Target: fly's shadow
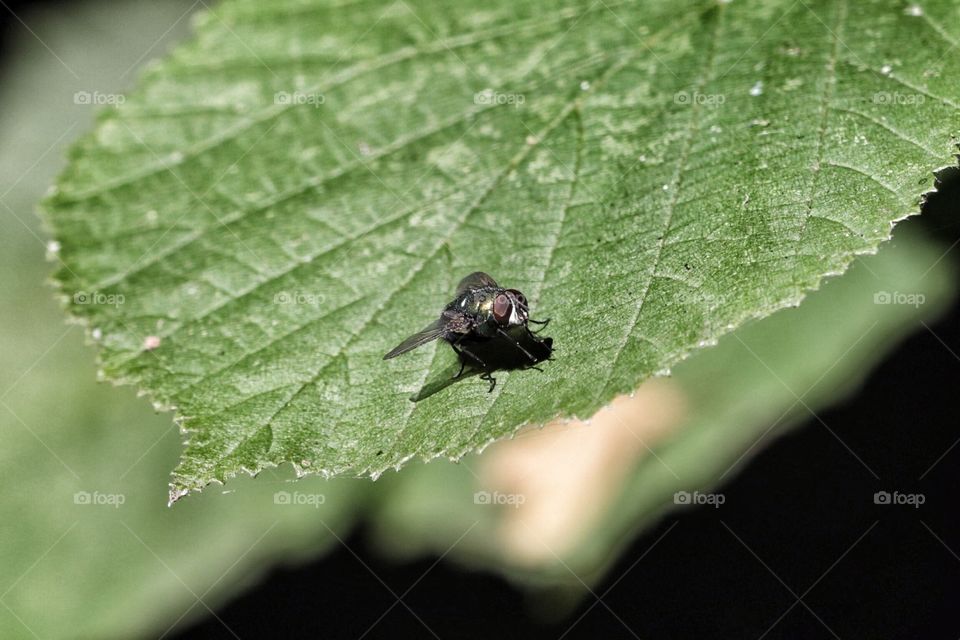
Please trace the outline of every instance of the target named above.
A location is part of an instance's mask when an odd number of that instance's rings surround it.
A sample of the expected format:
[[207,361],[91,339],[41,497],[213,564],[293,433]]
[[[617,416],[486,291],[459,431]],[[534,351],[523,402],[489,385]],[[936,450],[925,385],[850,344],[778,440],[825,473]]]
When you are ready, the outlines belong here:
[[493,337],[485,338],[471,336],[458,341],[454,347],[458,357],[458,362],[443,370],[431,380],[409,399],[414,403],[427,398],[458,382],[477,376],[489,383],[489,392],[493,391],[497,383],[494,373],[500,371],[531,369],[540,370],[537,364],[552,359],[553,341],[550,337],[540,337],[526,326],[518,326],[501,332]]

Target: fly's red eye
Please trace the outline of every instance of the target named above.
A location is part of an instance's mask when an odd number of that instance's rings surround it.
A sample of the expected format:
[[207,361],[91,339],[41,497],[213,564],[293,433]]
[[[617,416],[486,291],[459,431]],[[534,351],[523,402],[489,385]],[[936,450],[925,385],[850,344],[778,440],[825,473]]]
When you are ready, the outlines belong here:
[[512,304],[508,296],[502,293],[494,297],[492,312],[495,319],[499,324],[503,325],[507,324],[512,312]]

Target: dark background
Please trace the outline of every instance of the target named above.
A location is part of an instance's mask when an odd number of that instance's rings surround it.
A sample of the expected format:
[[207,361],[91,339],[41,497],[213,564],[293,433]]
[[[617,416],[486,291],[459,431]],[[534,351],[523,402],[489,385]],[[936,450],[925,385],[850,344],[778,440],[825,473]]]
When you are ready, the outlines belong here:
[[[588,593],[571,617],[551,624],[531,615],[531,597],[495,575],[468,571],[443,561],[428,572],[435,558],[403,565],[388,562],[373,553],[362,529],[345,541],[359,559],[343,547],[315,562],[292,569],[277,568],[260,584],[216,613],[241,638],[291,636],[357,638],[394,605],[366,637],[432,637],[424,623],[440,638],[586,638],[605,637],[676,638],[960,638],[960,534],[956,512],[960,454],[957,397],[960,392],[960,299],[944,317],[911,335],[869,376],[863,387],[844,402],[817,413],[883,479],[879,482],[814,418],[764,450],[722,489],[727,501],[719,511],[708,506],[678,511],[634,541],[594,591],[603,601]],[[922,215],[901,224],[927,231],[947,248],[960,242],[960,171],[942,175],[941,191],[929,198]],[[922,507],[872,505],[862,497],[881,490],[925,494]],[[174,637],[182,640],[234,637],[218,620],[209,617]],[[0,3],[0,63],[6,54],[6,33],[20,26]],[[29,2],[3,0],[15,12],[27,4],[66,5],[66,1]],[[943,258],[960,270],[960,244]],[[402,594],[427,572],[403,600],[423,623],[390,593]]]

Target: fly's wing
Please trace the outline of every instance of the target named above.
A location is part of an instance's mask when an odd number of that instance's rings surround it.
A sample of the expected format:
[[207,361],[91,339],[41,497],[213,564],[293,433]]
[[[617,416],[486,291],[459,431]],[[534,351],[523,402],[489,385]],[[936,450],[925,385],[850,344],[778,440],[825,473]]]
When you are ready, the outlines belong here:
[[468,275],[461,280],[457,287],[455,296],[459,296],[467,290],[471,288],[494,287],[499,287],[491,276],[483,272],[475,272]]
[[412,335],[407,338],[401,343],[386,354],[383,358],[385,360],[390,359],[419,347],[429,342],[439,338],[444,334],[446,325],[445,319],[441,318],[436,321],[419,332]]

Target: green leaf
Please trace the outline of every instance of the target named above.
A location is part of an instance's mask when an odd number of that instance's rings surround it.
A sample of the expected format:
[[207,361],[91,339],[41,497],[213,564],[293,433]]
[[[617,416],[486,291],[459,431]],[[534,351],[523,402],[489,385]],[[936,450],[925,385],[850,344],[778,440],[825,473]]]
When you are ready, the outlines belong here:
[[[388,4],[229,0],[200,18],[195,39],[150,71],[124,103],[104,113],[95,132],[74,147],[69,166],[45,206],[65,266],[56,274],[71,308],[100,341],[106,378],[137,384],[161,405],[174,407],[188,443],[171,485],[171,499],[235,474],[289,462],[302,474],[380,473],[413,457],[461,456],[521,427],[560,415],[585,415],[749,319],[798,303],[806,292],[888,238],[892,222],[916,211],[920,194],[932,188],[932,170],[952,162],[960,96],[960,7],[943,0],[909,8],[898,2],[600,2],[569,0],[547,10],[542,3],[492,0],[476,7],[423,0]],[[437,343],[385,364],[381,354],[434,318],[461,276],[480,269],[527,294],[536,316],[548,318],[559,356],[542,372],[501,373],[495,393],[471,378],[415,405],[407,399],[453,364],[451,350]]]

